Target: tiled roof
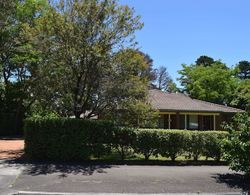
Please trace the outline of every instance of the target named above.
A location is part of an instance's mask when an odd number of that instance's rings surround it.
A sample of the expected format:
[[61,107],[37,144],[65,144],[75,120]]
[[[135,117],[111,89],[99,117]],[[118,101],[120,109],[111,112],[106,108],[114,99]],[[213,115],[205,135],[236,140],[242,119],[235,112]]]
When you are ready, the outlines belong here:
[[230,113],[245,112],[242,110],[231,107],[226,106],[212,103],[195,99],[193,99],[186,95],[181,93],[170,93],[161,91],[156,89],[151,89],[153,90],[149,90],[149,99],[154,109],[157,109],[163,111],[182,111],[203,112],[217,112]]

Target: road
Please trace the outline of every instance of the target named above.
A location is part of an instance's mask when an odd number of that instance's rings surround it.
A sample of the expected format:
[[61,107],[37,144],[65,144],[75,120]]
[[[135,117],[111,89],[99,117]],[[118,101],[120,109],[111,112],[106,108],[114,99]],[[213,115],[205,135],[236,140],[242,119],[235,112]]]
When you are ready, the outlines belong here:
[[242,178],[244,177],[231,171],[225,166],[142,166],[110,165],[90,165],[68,164],[44,164],[18,163],[5,161],[1,161],[0,170],[0,188],[1,194],[6,194],[10,192],[25,191],[69,192],[73,192],[78,193],[82,192],[105,193],[196,193],[200,192],[209,193],[216,193],[235,192],[250,191],[250,181]]

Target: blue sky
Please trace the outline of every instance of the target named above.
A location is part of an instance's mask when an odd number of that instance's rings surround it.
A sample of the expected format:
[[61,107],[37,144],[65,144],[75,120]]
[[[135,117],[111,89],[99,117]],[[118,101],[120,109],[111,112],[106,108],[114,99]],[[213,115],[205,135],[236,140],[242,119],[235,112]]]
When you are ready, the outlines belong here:
[[142,51],[149,54],[154,61],[155,67],[163,65],[167,67],[169,72],[173,79],[179,76],[177,72],[181,67],[181,63],[191,64],[201,55],[207,55],[216,59],[220,59],[231,67],[241,60],[250,60],[250,11],[249,13],[250,4],[250,0],[143,0],[119,0],[122,5],[126,4],[135,9],[137,15],[141,15],[141,21],[144,22],[144,28],[136,33],[137,40]]

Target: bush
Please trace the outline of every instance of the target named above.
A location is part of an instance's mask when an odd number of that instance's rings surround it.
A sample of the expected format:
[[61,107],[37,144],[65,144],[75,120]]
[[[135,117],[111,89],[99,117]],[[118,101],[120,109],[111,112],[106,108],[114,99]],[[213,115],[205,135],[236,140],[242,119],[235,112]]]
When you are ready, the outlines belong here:
[[189,156],[193,157],[194,161],[197,161],[199,158],[205,151],[206,135],[208,135],[204,132],[196,131],[192,132],[190,132],[189,135],[190,135],[188,140],[187,141],[187,146],[186,151],[188,152]]
[[38,159],[61,160],[79,160],[88,159],[92,154],[95,155],[100,156],[108,152],[112,136],[115,130],[115,126],[112,122],[102,121],[86,120],[58,118],[50,119],[29,119],[25,121],[25,152],[33,158]]
[[45,118],[37,117],[25,120],[25,151],[32,159],[55,160],[83,160],[88,159],[92,156],[99,158],[115,150],[118,152],[123,161],[127,155],[132,152],[144,155],[146,161],[152,155],[156,156],[159,155],[170,158],[174,162],[178,156],[188,153],[196,160],[202,155],[215,158],[217,160],[221,159],[222,153],[220,143],[222,139],[226,137],[227,132],[213,131],[199,131],[177,130],[142,129],[137,130],[132,128],[124,127],[117,127],[114,123],[107,121],[74,119],[50,117]]
[[221,141],[229,134],[224,131],[198,131],[180,130],[176,130],[154,129],[148,130],[142,129],[137,132],[137,136],[134,148],[135,152],[144,155],[145,159],[148,159],[150,155],[156,155],[160,154],[162,156],[169,158],[173,161],[175,161],[177,157],[186,154],[194,158],[195,161],[197,161],[201,155],[206,155],[204,156],[215,158],[218,162],[222,156]]
[[228,132],[222,131],[190,131],[189,134],[189,139],[187,142],[187,151],[189,155],[193,157],[194,161],[197,161],[202,154],[208,158],[209,157],[215,158],[218,162],[221,158],[222,154],[221,145],[221,141],[226,137],[227,133]]
[[158,134],[160,134],[159,139],[159,154],[165,157],[171,158],[172,161],[176,161],[174,160],[180,155],[182,155],[185,150],[188,139],[188,135],[189,135],[187,131],[179,130],[171,130],[165,131],[167,130],[163,130]]
[[157,154],[159,147],[159,136],[158,131],[147,129],[142,129],[136,132],[136,138],[133,148],[136,153],[144,155],[146,161],[147,160],[148,160],[151,155],[157,155]]
[[223,148],[225,152],[225,158],[229,163],[229,165],[232,170],[245,172],[248,175],[250,175],[250,113],[244,113],[246,114],[241,114],[234,117],[233,121],[234,122],[225,126],[225,127],[229,132],[229,139],[225,139],[223,142]]
[[222,146],[223,139],[225,139],[228,137],[228,133],[225,131],[217,131],[212,133],[210,132],[206,132],[205,135],[206,138],[204,148],[203,155],[207,157],[208,158],[210,157],[215,159],[216,161],[220,161],[223,155],[223,151]]
[[126,127],[122,127],[124,128],[118,128],[113,132],[112,141],[112,146],[116,149],[119,154],[121,158],[121,160],[124,160],[127,155],[128,155],[131,148],[134,142],[136,137],[136,133],[134,129],[132,128]]

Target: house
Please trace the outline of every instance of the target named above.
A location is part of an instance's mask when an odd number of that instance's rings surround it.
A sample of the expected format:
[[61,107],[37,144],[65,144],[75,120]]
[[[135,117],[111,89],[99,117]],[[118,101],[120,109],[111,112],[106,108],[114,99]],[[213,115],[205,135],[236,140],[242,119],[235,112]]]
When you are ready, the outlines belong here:
[[223,121],[229,122],[234,114],[245,111],[231,107],[212,103],[195,99],[193,99],[186,95],[181,93],[171,93],[165,92],[155,89],[150,89],[149,92],[149,99],[153,108],[159,110],[159,128],[168,129],[179,129],[202,130],[217,130],[221,129],[221,125]]

